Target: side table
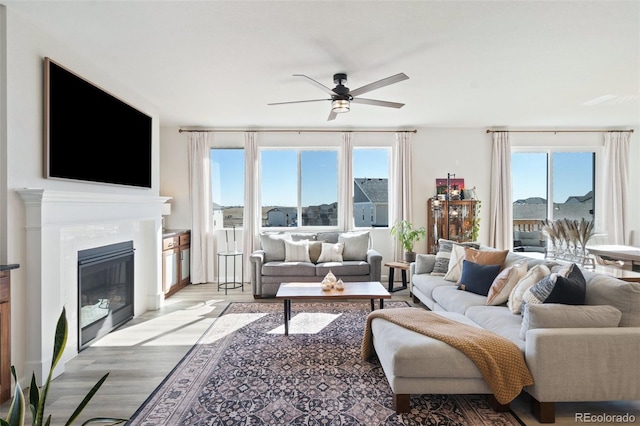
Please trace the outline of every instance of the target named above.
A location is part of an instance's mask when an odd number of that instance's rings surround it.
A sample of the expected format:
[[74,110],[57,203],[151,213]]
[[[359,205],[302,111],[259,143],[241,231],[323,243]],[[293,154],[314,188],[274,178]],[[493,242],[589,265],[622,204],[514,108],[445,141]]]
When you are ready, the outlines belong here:
[[[395,292],[403,290],[408,288],[407,281],[407,272],[410,267],[410,263],[399,261],[395,261],[386,263],[383,265],[389,268],[388,292]],[[402,274],[402,287],[394,288],[394,269],[400,269]]]
[[[243,253],[238,251],[228,252],[217,252],[217,273],[218,291],[223,287],[225,291],[225,295],[227,295],[227,290],[240,288],[244,291],[244,266]],[[238,257],[240,258],[241,268],[241,280],[236,282],[236,266]],[[228,273],[229,271],[228,262],[230,258],[233,263],[233,276],[232,281],[229,281]],[[224,282],[221,282],[220,277],[220,273],[221,269],[220,264],[221,258],[224,263]]]

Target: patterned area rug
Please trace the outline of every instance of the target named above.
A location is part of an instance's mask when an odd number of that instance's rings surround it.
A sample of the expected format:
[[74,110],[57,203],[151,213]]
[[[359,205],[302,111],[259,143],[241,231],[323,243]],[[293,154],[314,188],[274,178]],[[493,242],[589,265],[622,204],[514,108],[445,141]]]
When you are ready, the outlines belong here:
[[[292,318],[288,337],[284,335],[282,303],[232,303],[134,415],[129,425],[409,425],[521,425],[513,413],[495,413],[488,405],[484,395],[415,395],[411,397],[411,412],[397,416],[393,407],[391,390],[378,360],[361,361],[360,346],[370,303],[292,303]],[[386,302],[385,307],[408,306],[403,302]]]

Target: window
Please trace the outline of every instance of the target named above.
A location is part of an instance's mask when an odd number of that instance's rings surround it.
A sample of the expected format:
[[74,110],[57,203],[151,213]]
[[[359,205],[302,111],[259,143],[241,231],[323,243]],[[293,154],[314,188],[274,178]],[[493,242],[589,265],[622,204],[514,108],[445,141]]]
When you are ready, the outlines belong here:
[[276,149],[263,149],[261,153],[261,189],[262,227],[338,226],[338,150]]
[[388,227],[388,193],[390,158],[390,148],[353,148],[353,173],[354,181],[353,208],[355,227]]
[[546,219],[553,220],[565,218],[575,220],[585,219],[594,220],[595,152],[591,151],[555,151],[550,150],[542,152],[512,152],[512,178],[513,212],[514,224]]
[[210,150],[211,178],[211,186],[213,207],[214,229],[232,228],[235,227],[242,228],[243,224],[244,198],[244,149],[230,149],[216,148]]
[[547,218],[547,195],[548,187],[547,182],[548,168],[547,170],[548,157],[546,152],[531,152],[521,153],[512,153],[512,183],[513,217],[514,223],[525,220],[532,220],[539,221]]

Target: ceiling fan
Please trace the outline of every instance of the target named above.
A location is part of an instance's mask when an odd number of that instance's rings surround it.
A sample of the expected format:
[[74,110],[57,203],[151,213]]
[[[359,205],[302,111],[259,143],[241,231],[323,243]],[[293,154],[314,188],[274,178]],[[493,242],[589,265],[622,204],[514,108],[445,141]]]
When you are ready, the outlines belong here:
[[267,105],[277,105],[301,103],[325,101],[331,101],[331,110],[327,120],[328,121],[334,120],[338,113],[345,113],[350,111],[350,106],[351,102],[356,103],[395,108],[401,108],[404,104],[400,103],[361,98],[356,96],[399,82],[410,78],[402,72],[395,75],[379,80],[353,90],[350,90],[347,86],[347,75],[344,73],[337,73],[332,77],[336,87],[332,89],[313,79],[303,74],[294,74],[293,77],[302,77],[331,96],[327,99],[319,99],[295,101],[286,102],[270,103]]

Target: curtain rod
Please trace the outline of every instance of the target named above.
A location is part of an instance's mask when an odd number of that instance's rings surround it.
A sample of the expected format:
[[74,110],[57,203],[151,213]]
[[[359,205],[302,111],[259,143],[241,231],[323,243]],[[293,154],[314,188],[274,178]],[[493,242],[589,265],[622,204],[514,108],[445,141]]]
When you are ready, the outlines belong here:
[[230,133],[243,133],[247,132],[270,133],[395,133],[402,132],[417,133],[417,129],[407,130],[353,130],[305,129],[293,130],[295,129],[257,129],[253,130],[221,129],[200,129],[202,130],[194,129],[193,130],[187,129],[178,129],[179,133],[187,132],[216,132],[221,133],[225,132]]
[[505,130],[497,130],[487,129],[486,133],[504,132],[515,133],[597,133],[620,132],[628,132],[633,133],[634,129],[621,130],[603,129],[581,130]]

